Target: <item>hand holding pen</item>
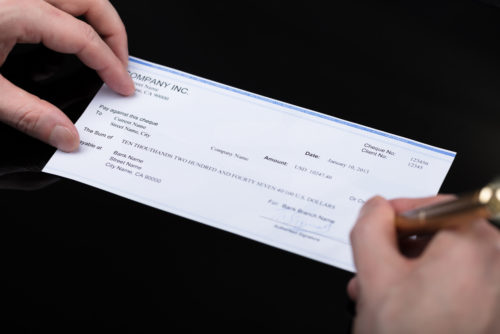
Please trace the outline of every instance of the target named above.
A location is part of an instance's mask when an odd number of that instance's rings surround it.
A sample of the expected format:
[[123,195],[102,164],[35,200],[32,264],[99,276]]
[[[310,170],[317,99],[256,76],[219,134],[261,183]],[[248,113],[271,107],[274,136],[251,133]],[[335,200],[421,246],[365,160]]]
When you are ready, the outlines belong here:
[[414,235],[432,234],[440,229],[457,226],[470,223],[478,219],[487,219],[493,222],[500,220],[500,177],[474,192],[463,194],[454,199],[427,206],[402,213],[396,216],[396,227],[400,237],[404,237]]
[[[357,275],[350,280],[347,288],[348,294],[356,303],[356,315],[354,322],[354,333],[420,332],[453,333],[500,333],[500,231],[488,221],[498,219],[499,183],[495,181],[475,192],[448,199],[442,196],[419,199],[397,199],[388,201],[381,197],[374,197],[365,204],[351,233],[351,240]],[[402,251],[401,242],[425,240],[425,248],[416,256],[409,256]],[[431,238],[407,238],[415,235],[431,235]]]

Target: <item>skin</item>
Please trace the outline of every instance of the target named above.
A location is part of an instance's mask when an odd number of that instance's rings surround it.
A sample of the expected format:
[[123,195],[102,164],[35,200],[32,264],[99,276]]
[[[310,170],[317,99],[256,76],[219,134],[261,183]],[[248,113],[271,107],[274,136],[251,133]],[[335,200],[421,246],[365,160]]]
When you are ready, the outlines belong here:
[[[351,234],[351,238],[357,274],[350,282],[347,289],[349,295],[356,303],[357,313],[354,324],[354,333],[489,333],[500,332],[500,264],[500,233],[486,221],[480,220],[459,228],[439,232],[416,257],[405,256],[400,249],[394,225],[394,218],[396,213],[441,200],[443,198],[401,199],[390,202],[380,197],[375,197],[366,203]],[[134,91],[134,85],[126,70],[128,59],[127,37],[124,25],[112,5],[106,0],[0,0],[0,67],[16,43],[42,43],[47,47],[58,52],[74,54],[85,64],[96,71],[107,85],[121,95],[131,95]],[[67,152],[77,150],[79,143],[78,132],[72,123],[61,110],[14,85],[0,75],[0,120],[30,135]],[[78,20],[74,16],[84,16],[88,23]]]
[[[134,93],[134,84],[126,70],[128,59],[127,37],[124,25],[113,6],[106,0],[0,0],[0,67],[16,43],[42,43],[47,47],[61,53],[75,54],[85,64],[96,71],[106,84],[118,93],[126,96]],[[10,125],[63,151],[70,152],[76,150],[79,145],[79,136],[75,127],[67,116],[55,106],[19,88],[0,75],[0,121]],[[88,23],[78,20],[74,16],[84,16]]]
[[356,303],[356,314],[353,331],[357,333],[500,333],[500,232],[485,220],[478,220],[457,228],[440,231],[429,241],[421,253],[415,257],[407,257],[401,252],[394,224],[395,214],[404,211],[442,200],[443,197],[416,199],[401,199],[390,201],[376,196],[365,204],[351,233],[351,238],[357,274],[349,283],[347,289],[349,295]]

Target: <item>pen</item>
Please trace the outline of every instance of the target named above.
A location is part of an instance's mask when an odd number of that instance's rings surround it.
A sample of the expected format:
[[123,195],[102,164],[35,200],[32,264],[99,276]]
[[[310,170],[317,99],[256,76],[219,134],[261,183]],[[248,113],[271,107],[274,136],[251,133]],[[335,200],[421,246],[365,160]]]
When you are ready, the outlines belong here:
[[408,211],[400,214],[396,216],[396,228],[400,237],[405,237],[415,235],[423,235],[433,233],[440,229],[455,226],[462,224],[469,223],[480,218],[487,219],[495,223],[500,223],[500,177],[476,191],[460,195],[455,199]]

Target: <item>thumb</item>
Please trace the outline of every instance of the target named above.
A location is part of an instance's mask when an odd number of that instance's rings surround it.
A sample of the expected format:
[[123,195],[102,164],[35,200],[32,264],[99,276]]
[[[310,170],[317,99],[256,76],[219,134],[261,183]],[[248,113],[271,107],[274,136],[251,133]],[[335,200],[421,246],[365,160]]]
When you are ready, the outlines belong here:
[[0,121],[10,125],[25,133],[51,145],[63,151],[68,152],[76,150],[79,145],[79,136],[75,127],[69,118],[59,109],[53,105],[27,92],[16,86],[0,75]]
[[388,201],[381,197],[377,196],[369,200],[363,207],[356,223],[351,232],[351,238],[354,260],[358,274],[357,278],[360,286],[367,280],[373,285],[378,282],[384,282],[407,261],[400,253],[397,241],[396,230],[394,224],[394,210]]

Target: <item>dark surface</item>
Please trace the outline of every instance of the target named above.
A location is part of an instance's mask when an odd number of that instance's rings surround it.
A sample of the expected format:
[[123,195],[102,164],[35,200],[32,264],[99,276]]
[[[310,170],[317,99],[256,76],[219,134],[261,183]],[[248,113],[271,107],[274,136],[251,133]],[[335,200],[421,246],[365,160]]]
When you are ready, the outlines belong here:
[[[351,273],[160,211],[72,181],[56,179],[37,173],[54,150],[0,124],[0,174],[2,273],[2,305],[6,310],[1,326],[15,328],[14,332],[95,332],[116,329],[122,332],[241,332],[251,329],[282,332],[350,332],[353,310],[344,290]],[[113,1],[127,26],[132,55],[263,95],[458,152],[441,192],[461,192],[481,186],[500,171],[498,148],[500,129],[500,8],[476,1],[332,1],[329,8],[311,1],[301,5],[273,2],[258,3],[224,2],[198,4],[191,2],[136,1]],[[8,78],[63,108],[75,121],[100,86],[99,78],[71,56],[58,56],[42,48],[17,48],[0,72]]]

